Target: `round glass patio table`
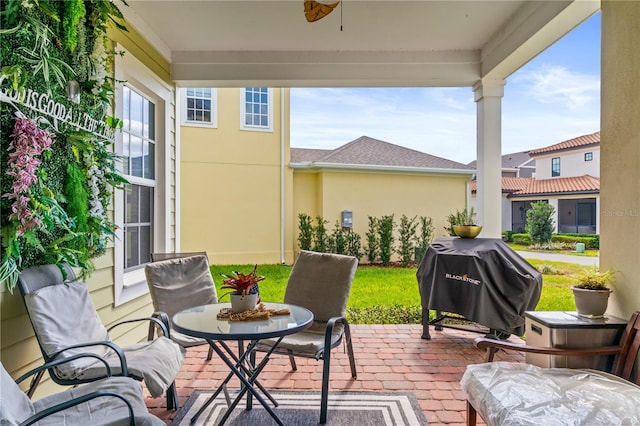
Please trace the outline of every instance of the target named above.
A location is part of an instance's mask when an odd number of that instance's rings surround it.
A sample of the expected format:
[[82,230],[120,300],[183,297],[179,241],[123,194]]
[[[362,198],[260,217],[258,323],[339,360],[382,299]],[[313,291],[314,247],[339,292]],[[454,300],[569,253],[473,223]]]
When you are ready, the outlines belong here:
[[[290,313],[286,315],[271,316],[269,319],[256,321],[231,321],[227,318],[218,318],[220,310],[231,307],[230,303],[212,304],[189,308],[175,314],[172,319],[175,330],[186,335],[205,339],[230,369],[230,373],[210,398],[190,420],[193,425],[199,416],[224,388],[234,374],[242,383],[242,388],[218,424],[223,425],[244,394],[248,392],[247,401],[247,409],[251,409],[254,395],[278,425],[285,425],[255,388],[256,386],[277,406],[277,402],[257,380],[258,376],[267,363],[271,354],[286,335],[294,334],[311,326],[314,318],[313,313],[305,308],[292,304],[263,302],[265,309],[283,310],[288,309]],[[260,339],[277,338],[276,342],[259,364],[255,365],[250,356]],[[237,356],[225,342],[250,340],[246,351],[242,351],[242,343],[239,344],[240,352]]]
[[225,318],[219,320],[218,315],[222,309],[231,307],[230,303],[222,303],[205,305],[191,308],[176,313],[173,317],[173,323],[176,330],[184,334],[209,340],[252,340],[286,336],[310,327],[313,321],[313,313],[307,309],[296,305],[282,303],[262,302],[266,309],[273,309],[278,310],[289,309],[290,315],[271,316],[268,320],[254,321],[231,321]]

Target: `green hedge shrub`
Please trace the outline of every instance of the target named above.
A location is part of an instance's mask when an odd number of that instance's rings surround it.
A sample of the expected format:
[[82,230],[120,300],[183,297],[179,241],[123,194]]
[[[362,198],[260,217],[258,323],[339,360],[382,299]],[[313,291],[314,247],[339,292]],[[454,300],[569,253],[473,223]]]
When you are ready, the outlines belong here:
[[520,233],[518,234],[512,234],[512,242],[517,244],[526,245],[530,245],[531,243],[531,239],[529,235],[529,234]]
[[553,242],[560,242],[568,244],[575,245],[575,243],[584,243],[586,248],[591,249],[599,249],[599,235],[588,235],[583,234],[579,236],[575,234],[571,235],[565,234],[555,234],[551,237]]

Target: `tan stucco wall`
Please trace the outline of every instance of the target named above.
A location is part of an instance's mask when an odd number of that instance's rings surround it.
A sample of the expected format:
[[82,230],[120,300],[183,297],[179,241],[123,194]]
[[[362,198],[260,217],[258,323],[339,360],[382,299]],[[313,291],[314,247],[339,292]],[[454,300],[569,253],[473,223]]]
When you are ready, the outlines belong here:
[[639,277],[640,253],[640,57],[637,50],[640,45],[640,2],[602,0],[602,75],[601,98],[601,239],[600,268],[605,269],[612,268],[617,271],[617,281],[609,305],[608,312],[627,319],[633,311],[640,310],[640,283]]
[[[357,172],[324,170],[318,173],[299,171],[294,172],[294,213],[296,220],[294,247],[298,253],[297,234],[298,214],[305,213],[313,217],[319,215],[329,222],[326,225],[328,232],[332,231],[343,210],[353,211],[353,230],[361,236],[364,248],[368,226],[368,216],[379,217],[393,214],[397,232],[397,227],[403,214],[410,218],[417,216],[427,216],[433,219],[436,237],[444,235],[447,215],[465,207],[467,176],[412,174],[385,172]],[[396,246],[399,241],[396,234]]]
[[[212,263],[281,263],[281,148],[285,148],[284,165],[288,164],[289,156],[288,89],[285,89],[285,110],[284,145],[282,147],[281,104],[280,89],[274,89],[274,109],[273,132],[240,130],[240,102],[239,89],[218,89],[218,124],[216,129],[186,126],[181,126],[181,251],[207,251]],[[285,166],[285,257],[288,262],[292,261],[292,228],[291,171]]]
[[[17,289],[12,296],[3,284],[0,288],[0,357],[4,366],[14,378],[43,363],[39,348]],[[153,311],[148,294],[114,308],[114,249],[110,247],[107,253],[94,261],[95,269],[87,281],[93,301],[101,319],[106,326],[125,319],[149,315]],[[169,65],[137,32],[130,30],[127,34],[116,31],[108,31],[109,38],[134,55],[148,67],[158,74],[162,80],[168,81]],[[119,327],[111,333],[111,337],[117,344],[126,345],[146,339],[147,324],[142,323],[134,327]],[[46,373],[35,394],[34,399],[63,390],[60,386],[53,383]],[[172,130],[170,144],[175,145],[174,133]],[[22,388],[27,389],[29,380],[22,383]],[[170,168],[175,169],[174,158],[172,158]],[[175,206],[171,206],[171,214],[175,215]],[[113,219],[113,205],[110,205],[111,216]],[[73,307],[63,307],[60,309],[73,309]],[[167,118],[173,123],[174,117]]]

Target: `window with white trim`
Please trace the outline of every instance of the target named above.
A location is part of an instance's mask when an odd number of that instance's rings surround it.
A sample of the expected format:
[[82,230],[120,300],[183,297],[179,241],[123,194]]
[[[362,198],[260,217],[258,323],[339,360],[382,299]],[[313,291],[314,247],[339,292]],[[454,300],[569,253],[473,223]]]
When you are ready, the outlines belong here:
[[269,131],[273,131],[273,90],[269,88],[245,88],[240,91],[241,101],[240,100],[241,113],[241,129],[246,130]]
[[124,256],[124,272],[139,268],[150,261],[150,255],[153,245],[153,207],[155,180],[155,106],[152,101],[127,85],[123,86],[122,115],[123,124],[122,135],[123,174],[130,183],[125,185],[124,220],[123,226],[125,250]]
[[182,120],[182,125],[196,126],[217,127],[217,90],[214,88],[185,88],[181,90],[182,103],[184,106]]
[[150,260],[150,255],[157,247],[167,247],[170,195],[170,172],[165,165],[173,135],[168,127],[173,121],[173,89],[131,54],[115,57],[115,77],[120,83],[116,86],[114,115],[122,120],[122,127],[116,134],[114,150],[120,155],[119,170],[129,183],[115,190],[113,210],[117,227],[114,243],[114,300],[116,307],[149,292],[143,268]]

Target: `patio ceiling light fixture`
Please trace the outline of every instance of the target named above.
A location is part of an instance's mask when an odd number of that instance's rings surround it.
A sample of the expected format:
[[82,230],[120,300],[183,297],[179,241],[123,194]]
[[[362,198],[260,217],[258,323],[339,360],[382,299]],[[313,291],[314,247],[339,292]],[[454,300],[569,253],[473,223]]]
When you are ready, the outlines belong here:
[[331,13],[335,7],[337,7],[340,2],[328,3],[321,3],[314,0],[304,0],[304,10],[305,16],[308,22],[314,22],[319,20]]

